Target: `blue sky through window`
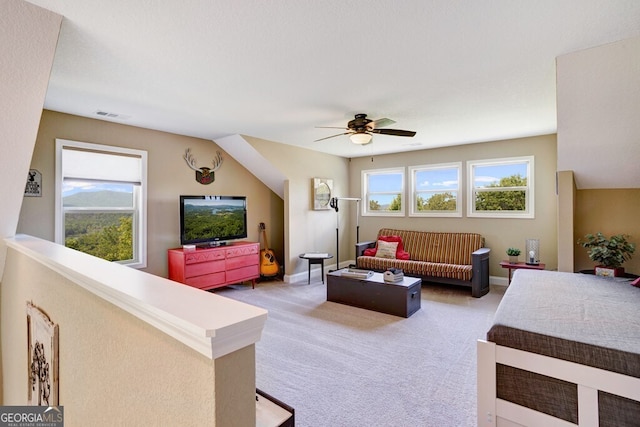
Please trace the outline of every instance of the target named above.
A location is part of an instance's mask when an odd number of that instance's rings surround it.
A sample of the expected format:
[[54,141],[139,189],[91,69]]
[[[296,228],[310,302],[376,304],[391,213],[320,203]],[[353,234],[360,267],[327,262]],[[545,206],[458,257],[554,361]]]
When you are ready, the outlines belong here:
[[66,197],[75,194],[85,192],[110,191],[133,193],[133,185],[128,183],[104,183],[88,181],[65,180],[62,187],[62,197]]
[[395,191],[400,192],[402,188],[402,175],[397,173],[389,174],[375,174],[369,175],[368,179],[369,191],[374,193],[381,192],[391,192]]
[[459,185],[458,180],[458,172],[457,168],[445,168],[441,169],[422,170],[415,173],[415,187],[417,191],[424,191],[433,190],[438,191],[457,190]]
[[510,163],[512,164],[490,165],[484,166],[476,165],[474,171],[474,186],[482,188],[494,183],[499,183],[500,179],[503,178],[515,175],[519,175],[522,177],[527,177],[527,163]]

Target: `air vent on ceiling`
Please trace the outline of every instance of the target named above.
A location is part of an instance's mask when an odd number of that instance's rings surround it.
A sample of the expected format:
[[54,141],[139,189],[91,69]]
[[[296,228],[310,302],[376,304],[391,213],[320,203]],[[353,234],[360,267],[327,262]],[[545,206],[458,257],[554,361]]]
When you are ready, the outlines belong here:
[[115,113],[102,110],[99,110],[95,111],[95,114],[103,118],[107,118],[125,120],[130,118],[130,116]]

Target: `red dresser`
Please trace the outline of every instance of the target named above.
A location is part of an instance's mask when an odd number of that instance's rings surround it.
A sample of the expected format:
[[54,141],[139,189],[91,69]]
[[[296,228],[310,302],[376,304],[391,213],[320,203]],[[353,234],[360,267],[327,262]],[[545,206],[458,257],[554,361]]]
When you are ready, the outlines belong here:
[[255,288],[255,280],[260,277],[259,243],[249,242],[233,242],[223,246],[208,248],[197,248],[193,250],[186,250],[179,248],[168,250],[168,263],[169,279],[205,290],[251,280]]

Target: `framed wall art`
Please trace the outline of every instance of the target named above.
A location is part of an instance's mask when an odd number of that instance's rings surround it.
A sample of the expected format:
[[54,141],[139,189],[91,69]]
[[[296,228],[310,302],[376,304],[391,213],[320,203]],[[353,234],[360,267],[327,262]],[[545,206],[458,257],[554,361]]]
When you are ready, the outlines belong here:
[[30,169],[28,173],[24,194],[25,197],[42,197],[42,174],[38,170],[34,169]]
[[313,178],[313,210],[326,210],[330,209],[329,203],[332,196],[333,188],[333,180],[324,178]]
[[58,325],[54,324],[46,313],[28,301],[26,311],[27,315],[28,369],[28,393],[27,400],[29,406],[59,406],[59,374]]

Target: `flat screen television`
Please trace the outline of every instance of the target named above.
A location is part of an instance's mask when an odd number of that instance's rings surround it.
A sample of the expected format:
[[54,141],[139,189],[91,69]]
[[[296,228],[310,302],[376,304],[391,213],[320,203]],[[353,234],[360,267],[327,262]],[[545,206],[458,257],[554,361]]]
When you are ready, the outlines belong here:
[[202,247],[224,244],[228,241],[247,237],[247,202],[245,196],[196,196],[180,195],[180,235],[181,245],[194,245]]

